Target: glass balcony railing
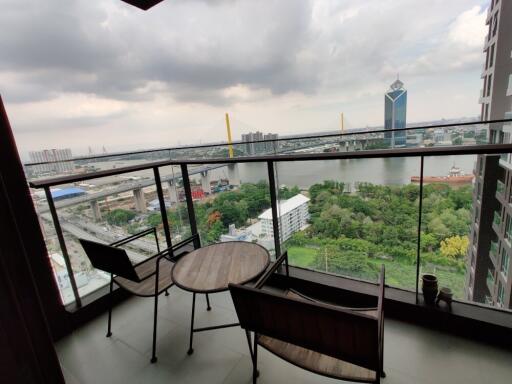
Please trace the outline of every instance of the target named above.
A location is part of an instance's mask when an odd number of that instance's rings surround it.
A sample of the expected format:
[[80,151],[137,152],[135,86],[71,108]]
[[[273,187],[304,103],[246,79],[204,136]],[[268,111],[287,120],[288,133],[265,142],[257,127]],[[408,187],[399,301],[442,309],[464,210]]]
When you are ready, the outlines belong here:
[[494,272],[490,270],[488,270],[487,274],[486,283],[490,293],[492,294],[494,290],[495,280],[494,276]]
[[498,244],[497,242],[491,241],[490,250],[489,254],[491,259],[492,260],[494,265],[496,265],[496,262],[499,249]]
[[[465,145],[453,146],[431,145],[419,148],[389,148],[374,150],[357,147],[358,141],[349,141],[348,151],[328,151],[323,138],[306,137],[300,146],[296,137],[265,150],[264,156],[247,155],[246,144],[233,144],[233,158],[228,158],[229,147],[192,148],[188,159],[184,149],[151,152],[152,159],[140,158],[141,153],[134,153],[133,158],[97,159],[95,164],[110,163],[79,174],[65,173],[56,178],[31,180],[32,190],[51,256],[64,303],[78,301],[106,284],[105,276],[91,268],[77,242],[77,238],[86,237],[108,243],[140,230],[155,228],[159,247],[165,247],[197,234],[201,245],[224,241],[250,241],[263,245],[272,255],[288,251],[290,264],[298,268],[371,282],[376,281],[379,265],[385,264],[388,285],[413,292],[421,288],[420,276],[424,273],[435,273],[441,287],[450,287],[456,300],[465,300],[468,291],[478,298],[487,282],[476,279],[471,287],[467,286],[465,277],[472,264],[467,256],[473,220],[471,214],[473,198],[478,192],[472,171],[480,153],[485,163],[480,182],[495,185],[499,154],[512,151],[512,145]],[[135,261],[154,252],[155,240],[149,234],[128,249]],[[434,135],[439,128],[426,128],[424,134]],[[207,151],[215,151],[221,157],[215,158]],[[48,192],[55,209],[47,202]]]
[[501,217],[500,213],[496,212],[494,213],[493,222],[494,224],[499,227],[501,223]]
[[505,190],[505,184],[500,180],[498,180],[497,183],[497,187],[496,189],[498,194],[503,195],[503,194]]

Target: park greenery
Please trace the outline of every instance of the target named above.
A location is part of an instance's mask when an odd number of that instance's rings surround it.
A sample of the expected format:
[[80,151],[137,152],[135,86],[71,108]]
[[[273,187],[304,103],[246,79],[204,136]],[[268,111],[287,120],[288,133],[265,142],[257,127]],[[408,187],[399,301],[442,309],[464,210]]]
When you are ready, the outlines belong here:
[[[296,233],[287,243],[291,260],[304,266],[329,272],[370,280],[377,279],[380,264],[386,264],[388,281],[393,285],[408,289],[415,288],[419,187],[413,184],[401,186],[387,186],[359,183],[357,194],[345,194],[343,182],[326,181],[309,187],[311,224],[306,231]],[[439,274],[441,284],[452,288],[457,296],[461,297],[463,293],[465,260],[468,241],[472,195],[471,186],[453,188],[445,184],[431,184],[425,186],[423,192],[423,211],[420,247],[422,270]]]
[[106,213],[105,218],[107,222],[111,225],[115,225],[122,226],[127,225],[131,220],[135,218],[136,213],[130,210],[122,209],[114,209]]
[[[309,195],[310,226],[305,230],[294,234],[283,247],[288,249],[291,263],[298,266],[374,281],[377,277],[381,264],[386,264],[387,280],[390,285],[408,289],[415,289],[419,201],[419,185],[388,186],[365,183],[358,184],[357,193],[346,193],[344,183],[333,181],[325,181],[302,192]],[[451,287],[457,297],[463,296],[466,251],[469,243],[468,238],[472,197],[471,185],[454,188],[446,184],[424,185],[420,250],[421,254],[420,271],[437,273],[441,286]],[[230,224],[242,227],[249,225],[266,209],[270,207],[269,187],[266,182],[244,184],[238,189],[215,194],[212,198],[194,203],[197,225],[203,244],[217,242],[222,234],[227,233]],[[180,231],[185,237],[190,235],[186,204],[179,204],[177,208],[168,209],[168,219],[172,232]],[[279,199],[285,200],[301,192],[298,187],[288,188],[284,187],[279,190]],[[151,213],[146,219],[146,225],[161,227],[161,213]],[[127,220],[126,216],[111,211],[108,221]]]

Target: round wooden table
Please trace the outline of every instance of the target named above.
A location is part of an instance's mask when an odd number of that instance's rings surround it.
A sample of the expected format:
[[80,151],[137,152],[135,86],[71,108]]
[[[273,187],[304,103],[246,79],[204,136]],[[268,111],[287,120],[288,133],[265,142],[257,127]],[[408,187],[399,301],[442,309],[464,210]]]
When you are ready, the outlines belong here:
[[270,262],[270,256],[267,250],[258,244],[238,241],[233,241],[214,244],[195,250],[179,259],[173,267],[171,272],[173,281],[180,288],[193,293],[190,338],[189,354],[193,354],[192,342],[194,337],[192,333],[240,325],[237,323],[220,325],[194,329],[195,299],[197,293],[206,295],[208,310],[211,309],[208,297],[208,293],[214,293],[228,290],[228,283],[244,284],[258,277],[268,266]]

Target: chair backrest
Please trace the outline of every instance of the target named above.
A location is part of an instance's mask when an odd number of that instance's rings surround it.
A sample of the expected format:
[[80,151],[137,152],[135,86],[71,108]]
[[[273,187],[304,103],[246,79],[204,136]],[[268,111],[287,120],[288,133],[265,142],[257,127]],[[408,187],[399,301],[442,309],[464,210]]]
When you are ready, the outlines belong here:
[[310,302],[267,291],[234,284],[229,286],[239,320],[242,328],[330,356],[373,370],[379,371],[379,328],[378,319],[369,315],[318,303]]
[[135,282],[140,282],[141,280],[131,262],[125,250],[104,244],[84,239],[79,240],[94,268],[122,277]]

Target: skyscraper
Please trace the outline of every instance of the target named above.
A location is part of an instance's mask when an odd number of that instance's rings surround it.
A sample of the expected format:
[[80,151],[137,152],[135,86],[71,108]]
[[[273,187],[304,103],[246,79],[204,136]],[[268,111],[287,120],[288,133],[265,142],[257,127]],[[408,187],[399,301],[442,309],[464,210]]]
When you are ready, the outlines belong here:
[[[512,199],[512,161],[510,156],[478,156],[476,167],[475,186],[473,197],[473,214],[467,265],[466,288],[466,299],[506,308],[512,308],[512,265],[510,261],[512,254],[512,211],[510,203]],[[486,20],[488,31],[484,44],[484,52],[486,56],[482,72],[483,86],[480,97],[482,121],[512,118],[512,23],[509,22],[512,17],[512,1],[491,0]],[[489,125],[489,143],[511,143],[512,123],[497,123]]]
[[[404,84],[398,78],[395,82],[391,84],[390,88],[385,95],[385,124],[384,126],[385,130],[396,129],[402,129],[406,127],[407,92],[404,88]],[[385,133],[385,138],[387,142],[390,142],[391,147],[398,146],[405,146],[406,142],[406,131],[394,131]]]
[[34,165],[29,169],[35,174],[40,174],[52,172],[55,173],[61,173],[72,172],[74,168],[74,164],[70,161],[66,161],[72,159],[72,151],[67,147],[66,149],[47,149],[40,151],[30,151],[29,155],[31,163],[39,163],[52,162],[54,163]]
[[257,131],[255,132],[250,132],[246,134],[241,134],[242,142],[246,143],[245,148],[246,153],[252,155],[258,154],[269,153],[274,151],[278,144],[275,142],[258,142],[256,141],[271,140],[277,140],[279,135],[270,133],[264,134],[261,132]]

